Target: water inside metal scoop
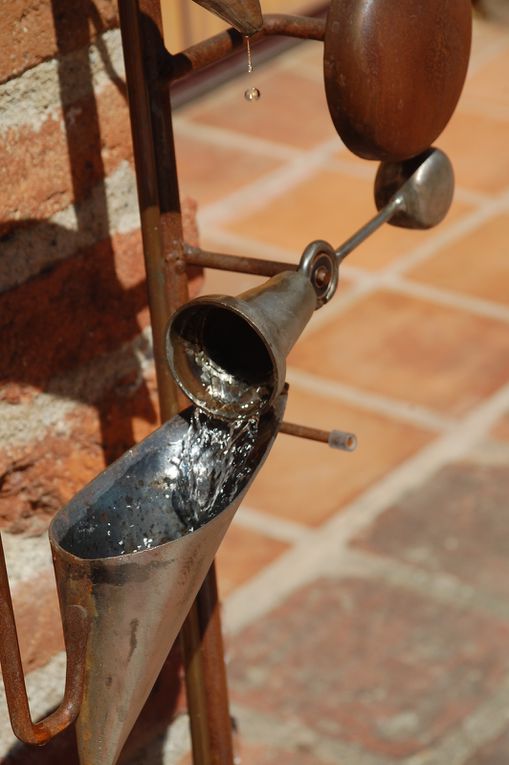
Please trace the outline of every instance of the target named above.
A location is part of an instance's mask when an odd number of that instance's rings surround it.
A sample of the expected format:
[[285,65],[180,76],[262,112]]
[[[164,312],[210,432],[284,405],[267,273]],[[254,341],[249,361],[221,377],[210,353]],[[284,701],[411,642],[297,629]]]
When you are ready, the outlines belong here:
[[73,555],[88,559],[113,557],[140,552],[179,538],[199,528],[219,514],[243,490],[257,466],[267,443],[267,430],[262,419],[228,421],[212,418],[193,407],[167,423],[136,447],[130,450],[73,499],[64,516],[55,518],[53,529],[58,544]]

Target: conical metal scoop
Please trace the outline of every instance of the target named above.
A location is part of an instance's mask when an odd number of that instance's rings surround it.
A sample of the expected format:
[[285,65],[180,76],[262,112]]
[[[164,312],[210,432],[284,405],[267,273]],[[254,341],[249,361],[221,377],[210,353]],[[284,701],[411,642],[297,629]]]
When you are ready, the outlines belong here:
[[84,692],[76,728],[81,765],[114,765],[153,685],[238,506],[267,455],[280,426],[287,397],[283,394],[257,424],[231,425],[211,418],[192,408],[171,420],[113,464],[78,494],[54,519],[49,530],[63,619],[65,624],[70,609],[80,606],[89,616],[90,626],[85,658]]
[[259,0],[194,0],[200,5],[226,21],[246,36],[251,35],[258,31],[260,31],[263,25],[263,19]]
[[183,306],[171,317],[166,336],[166,349],[168,364],[178,383],[192,401],[210,413],[225,419],[247,418],[270,407],[285,384],[286,357],[303,330],[317,306],[317,295],[310,279],[300,270],[280,273],[260,286],[234,297],[226,295],[213,295],[196,298]]

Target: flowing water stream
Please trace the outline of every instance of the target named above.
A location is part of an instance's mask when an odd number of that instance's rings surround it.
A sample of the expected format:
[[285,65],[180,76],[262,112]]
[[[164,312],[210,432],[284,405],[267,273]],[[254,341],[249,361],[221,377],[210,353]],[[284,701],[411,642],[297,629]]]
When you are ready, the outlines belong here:
[[258,418],[239,418],[231,422],[214,420],[197,408],[193,413],[188,431],[181,442],[181,451],[171,459],[167,473],[167,498],[171,500],[173,508],[188,530],[192,531],[214,516],[218,510],[229,504],[236,494],[239,487],[252,469],[248,464],[247,459],[254,445],[258,430]]
[[[231,421],[212,418],[197,407],[182,415],[177,438],[160,447],[142,452],[141,458],[131,463],[106,490],[99,492],[88,507],[81,506],[80,517],[72,523],[60,542],[63,548],[83,558],[95,558],[117,556],[147,550],[196,530],[227,507],[243,488],[257,463],[255,447],[259,429],[259,418],[241,418]],[[136,447],[126,454],[124,459],[129,460],[138,452]]]

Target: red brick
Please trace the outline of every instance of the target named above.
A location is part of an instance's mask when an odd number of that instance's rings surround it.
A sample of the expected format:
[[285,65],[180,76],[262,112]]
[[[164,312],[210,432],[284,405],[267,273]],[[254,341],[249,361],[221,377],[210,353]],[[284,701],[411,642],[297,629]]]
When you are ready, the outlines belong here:
[[507,554],[507,541],[509,533],[509,517],[507,511],[507,499],[509,492],[509,477],[506,465],[477,465],[473,463],[460,463],[446,467],[382,514],[365,533],[358,537],[355,544],[375,553],[393,557],[429,571],[449,572],[465,582],[487,593],[508,599],[509,594],[509,562]]
[[100,399],[92,406],[77,406],[60,425],[60,436],[53,428],[42,434],[34,431],[34,442],[10,447],[6,443],[0,451],[0,526],[15,532],[39,533],[46,528],[54,514],[81,488],[98,474],[108,464],[156,428],[158,424],[157,396],[154,375],[141,381],[136,359],[133,355],[131,373],[116,378],[110,390],[104,391]]
[[270,614],[236,636],[231,647],[230,684],[232,696],[245,707],[295,723],[301,722],[318,735],[356,745],[394,761],[427,749],[488,699],[506,675],[509,665],[507,650],[509,627],[493,618],[454,608],[409,591],[390,586],[378,579],[318,580],[298,591]]
[[51,379],[82,366],[93,359],[116,350],[120,344],[133,340],[148,323],[147,299],[144,281],[144,270],[139,231],[104,241],[74,257],[58,263],[48,273],[0,296],[0,334],[3,340],[1,378],[24,386],[38,389],[46,388]]
[[64,648],[63,636],[55,581],[52,572],[44,572],[39,574],[32,579],[19,583],[13,590],[12,594],[21,653],[25,672],[29,672],[43,666],[55,655]]
[[91,419],[82,423],[81,429],[76,428],[70,437],[59,437],[51,432],[45,434],[44,440],[15,449],[1,455],[4,468],[0,476],[0,525],[10,531],[40,533],[49,523],[56,511],[72,497],[74,493],[105,467],[97,425]]
[[85,0],[76,0],[70,3],[65,0],[10,0],[2,5],[2,23],[0,27],[0,83],[47,59],[51,58],[58,53],[66,53],[84,46],[99,33],[117,25],[117,3],[112,0],[94,0],[93,4]]
[[116,87],[107,86],[97,97],[93,95],[69,105],[66,110],[67,129],[61,112],[48,120],[36,132],[28,125],[7,131],[0,145],[0,218],[5,230],[10,220],[48,217],[72,203],[82,201],[105,175],[109,174],[123,161],[132,157],[131,139],[127,103]]

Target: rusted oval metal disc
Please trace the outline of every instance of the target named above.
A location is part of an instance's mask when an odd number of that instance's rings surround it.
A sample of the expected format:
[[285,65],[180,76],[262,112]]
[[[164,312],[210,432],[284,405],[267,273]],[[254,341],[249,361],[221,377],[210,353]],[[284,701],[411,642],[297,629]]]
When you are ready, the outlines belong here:
[[326,26],[324,57],[324,72],[327,101],[333,122],[340,137],[350,150],[363,158],[381,160],[402,160],[418,154],[428,148],[444,129],[456,106],[466,77],[471,43],[472,12],[470,0],[332,0]]

